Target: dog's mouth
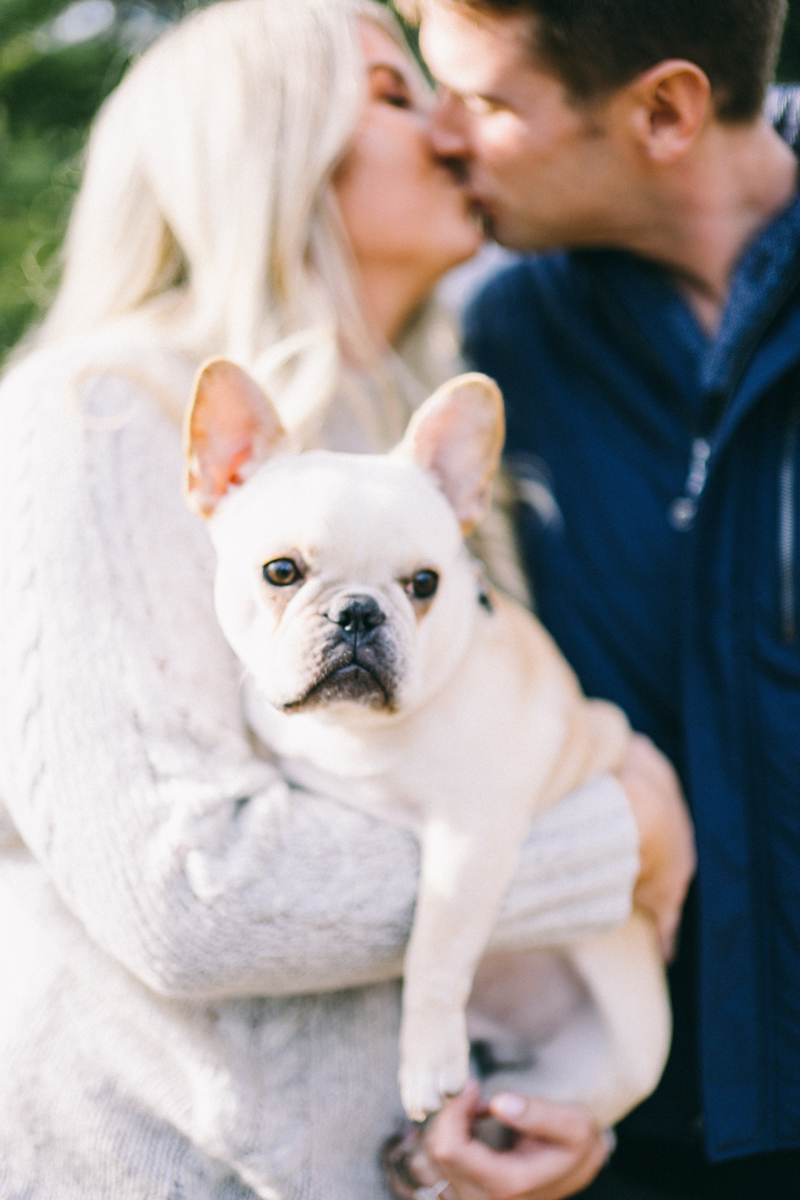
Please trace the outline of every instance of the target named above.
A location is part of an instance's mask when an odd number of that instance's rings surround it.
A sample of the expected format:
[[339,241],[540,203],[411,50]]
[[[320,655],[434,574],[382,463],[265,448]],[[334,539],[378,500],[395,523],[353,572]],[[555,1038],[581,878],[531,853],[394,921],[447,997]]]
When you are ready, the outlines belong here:
[[341,703],[353,703],[376,709],[392,710],[394,706],[394,684],[390,673],[380,668],[377,663],[369,661],[373,657],[362,652],[349,654],[347,659],[328,664],[320,675],[300,697],[283,705],[283,711],[288,713]]

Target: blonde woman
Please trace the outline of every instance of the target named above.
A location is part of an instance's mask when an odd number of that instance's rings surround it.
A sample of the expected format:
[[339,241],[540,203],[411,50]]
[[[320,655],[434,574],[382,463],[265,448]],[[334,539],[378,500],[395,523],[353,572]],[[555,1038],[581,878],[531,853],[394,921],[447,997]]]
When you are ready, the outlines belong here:
[[[0,1062],[0,1195],[42,1200],[244,1200],[374,1200],[386,1194],[378,1166],[379,1147],[401,1118],[395,1078],[400,968],[415,895],[418,850],[409,836],[348,809],[331,822],[332,801],[291,790],[252,750],[240,714],[238,669],[217,629],[211,598],[212,559],[205,531],[181,502],[179,420],[197,364],[209,354],[225,353],[255,371],[306,443],[379,450],[396,441],[412,408],[449,367],[453,341],[425,299],[438,275],[474,251],[480,239],[460,187],[429,148],[426,85],[383,10],[336,0],[230,0],[188,19],[152,48],[131,71],[98,118],[67,242],[63,282],[50,315],[0,389]],[[534,827],[497,933],[498,945],[528,945],[606,927],[624,918],[637,865],[635,825],[620,787],[609,779],[571,797]],[[584,1151],[601,1154],[599,1132],[586,1130]]]

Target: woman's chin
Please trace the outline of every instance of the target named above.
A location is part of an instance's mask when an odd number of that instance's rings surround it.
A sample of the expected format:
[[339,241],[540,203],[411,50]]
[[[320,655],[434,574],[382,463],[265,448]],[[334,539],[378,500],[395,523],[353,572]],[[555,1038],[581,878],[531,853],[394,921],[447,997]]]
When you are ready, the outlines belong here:
[[450,230],[450,237],[443,235],[439,243],[439,253],[452,248],[452,252],[442,274],[468,261],[476,255],[487,239],[484,221],[480,214],[470,211],[468,217],[461,222],[461,229],[456,233]]
[[460,252],[454,255],[445,270],[448,271],[462,265],[472,259],[480,250],[487,240],[487,239],[482,229],[479,237],[473,238],[469,245],[464,245]]

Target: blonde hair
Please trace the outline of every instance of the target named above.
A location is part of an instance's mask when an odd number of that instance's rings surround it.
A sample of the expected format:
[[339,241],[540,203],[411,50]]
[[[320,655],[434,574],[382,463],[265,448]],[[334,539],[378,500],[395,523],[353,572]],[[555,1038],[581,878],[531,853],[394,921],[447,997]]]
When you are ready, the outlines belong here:
[[399,29],[382,7],[362,0],[220,0],[171,29],[134,65],[102,109],[91,134],[84,179],[66,236],[62,284],[34,344],[44,344],[116,325],[123,331],[134,325],[158,332],[164,342],[196,359],[223,353],[254,371],[276,396],[285,421],[312,441],[332,395],[342,384],[344,361],[357,364],[381,395],[368,402],[402,408],[377,440],[391,441],[408,416],[408,399],[400,403],[359,311],[347,241],[330,183],[354,133],[365,95],[365,74],[354,18],[368,17],[405,46]]

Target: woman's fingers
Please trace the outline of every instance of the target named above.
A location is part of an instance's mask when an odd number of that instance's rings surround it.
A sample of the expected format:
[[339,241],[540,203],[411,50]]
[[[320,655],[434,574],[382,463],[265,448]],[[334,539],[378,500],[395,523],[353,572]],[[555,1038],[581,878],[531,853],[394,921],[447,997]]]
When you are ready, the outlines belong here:
[[559,1200],[579,1190],[592,1180],[607,1158],[610,1146],[584,1109],[511,1094],[498,1095],[490,1104],[488,1112],[520,1135],[514,1147],[506,1151],[494,1151],[471,1136],[472,1121],[481,1109],[476,1088],[472,1087],[447,1105],[436,1118],[426,1136],[425,1142],[432,1175],[452,1181],[444,1200],[521,1200]]
[[667,759],[644,735],[634,734],[627,757],[618,776],[628,797],[640,837],[640,872],[634,894],[634,903],[652,915],[656,923],[665,959],[670,962],[674,954],[676,936],[685,897],[696,868],[696,853],[693,828],[676,773]]

